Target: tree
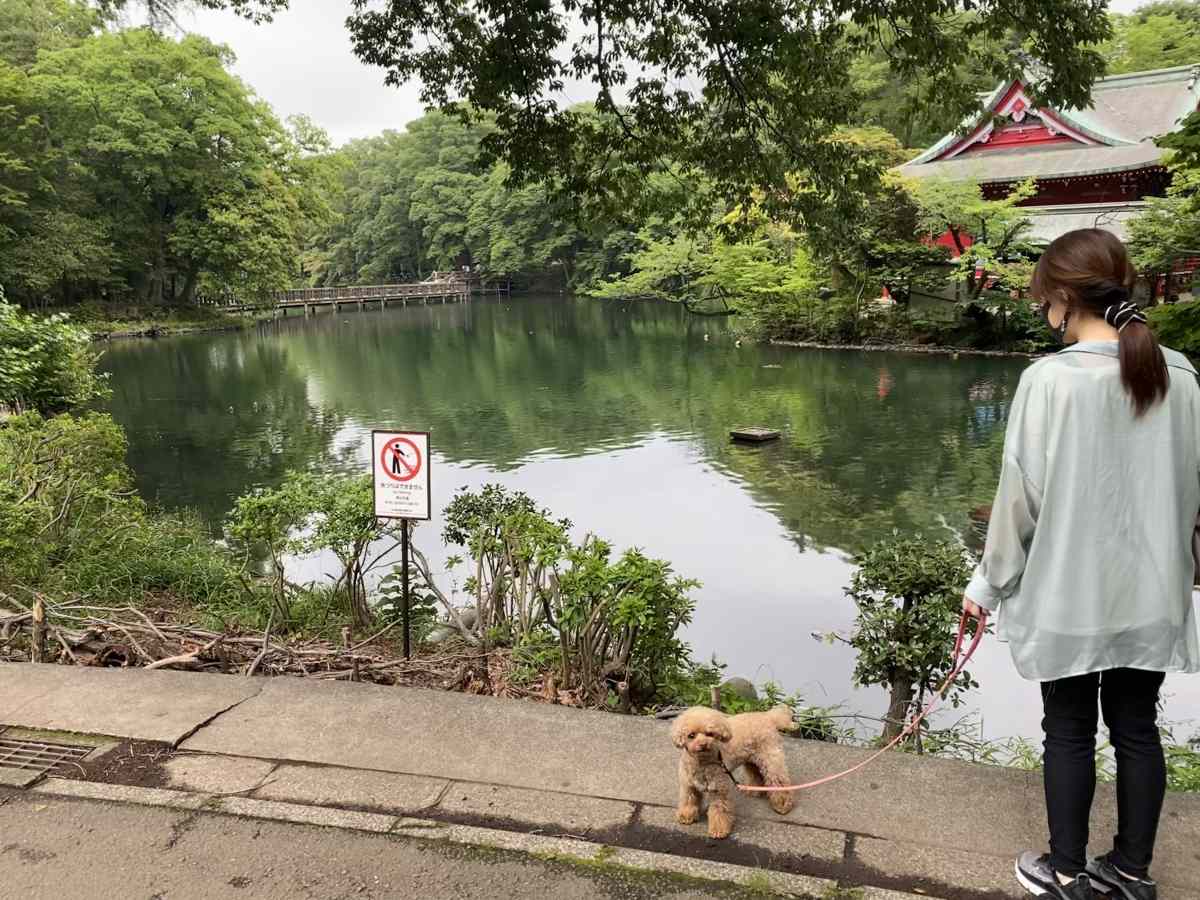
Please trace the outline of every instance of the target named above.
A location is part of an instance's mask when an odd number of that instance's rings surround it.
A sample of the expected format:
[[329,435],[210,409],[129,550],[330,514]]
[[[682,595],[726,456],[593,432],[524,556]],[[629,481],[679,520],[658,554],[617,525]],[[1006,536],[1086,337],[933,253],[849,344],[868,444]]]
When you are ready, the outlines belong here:
[[3,0],[0,4],[0,59],[15,67],[26,70],[33,65],[40,50],[55,50],[76,45],[99,30],[108,18],[103,12],[80,0]]
[[149,23],[157,29],[177,27],[176,14],[180,8],[196,8],[212,10],[229,10],[241,17],[255,23],[270,22],[276,12],[287,8],[289,0],[131,0],[96,0],[100,10],[108,15],[131,6],[138,6],[145,9]]
[[[689,186],[710,186],[719,198],[745,206],[758,190],[770,216],[797,219],[812,228],[831,216],[846,213],[864,157],[852,144],[828,140],[831,130],[851,120],[861,98],[847,74],[858,52],[882,40],[889,47],[891,76],[902,81],[924,71],[950,71],[977,58],[979,41],[1017,34],[1046,74],[1034,87],[1040,102],[1085,107],[1091,82],[1102,71],[1103,59],[1092,45],[1110,36],[1102,0],[1034,0],[984,5],[969,16],[955,3],[909,0],[894,3],[751,0],[718,3],[562,2],[521,8],[484,0],[459,3],[450,15],[439,4],[356,1],[348,22],[355,52],[365,62],[383,67],[389,84],[419,79],[423,101],[470,122],[491,115],[496,127],[481,143],[486,157],[506,160],[514,184],[545,180],[566,197],[608,199],[614,208],[637,208],[650,173],[665,173]],[[961,114],[978,106],[974,85],[952,77],[933,78],[920,101]],[[565,106],[556,99],[568,79],[587,83],[596,115]],[[698,222],[708,221],[708,202],[700,197],[688,207]],[[1022,74],[1025,60],[1013,56],[1002,61],[1005,75]],[[811,189],[791,191],[789,176],[802,171]]]
[[1157,143],[1168,150],[1172,179],[1165,198],[1148,198],[1146,210],[1130,221],[1128,242],[1134,264],[1140,270],[1150,273],[1168,273],[1174,259],[1181,254],[1189,254],[1200,246],[1200,115],[1194,112],[1184,119],[1178,131],[1158,139]]
[[910,181],[908,187],[918,206],[919,228],[930,237],[950,234],[959,261],[956,278],[965,284],[968,302],[977,300],[990,281],[1027,255],[1023,239],[1031,225],[1028,217],[1018,204],[1036,194],[1036,183],[1031,179],[1021,183],[1001,199],[988,199],[978,182],[966,180],[956,181],[934,178]]
[[[954,628],[959,619],[962,594],[969,576],[963,549],[953,542],[930,542],[920,538],[883,540],[855,558],[858,567],[846,592],[858,607],[853,633],[845,641],[858,652],[854,676],[857,685],[879,685],[891,691],[883,738],[889,741],[901,732],[916,701],[918,705],[941,684],[952,669]],[[952,704],[958,705],[960,692],[978,685],[963,671],[950,687]]]
[[962,123],[961,108],[925,100],[943,79],[952,79],[980,93],[990,92],[1004,78],[1011,60],[1023,57],[1020,36],[1014,32],[998,38],[988,34],[979,35],[972,45],[970,57],[954,68],[935,67],[912,72],[907,78],[895,78],[892,69],[893,46],[884,40],[864,46],[851,65],[849,75],[862,98],[853,116],[853,123],[885,128],[899,140],[901,146],[911,148],[928,146]]
[[1109,61],[1108,71],[1113,74],[1142,71],[1195,63],[1200,57],[1200,3],[1193,0],[1167,0],[1167,2],[1150,3],[1140,7],[1130,15],[1113,15],[1113,36],[1100,48]]
[[0,123],[9,139],[0,150],[0,263],[12,298],[25,305],[44,303],[52,297],[68,304],[83,297],[189,302],[199,293],[234,292],[247,299],[289,285],[295,275],[300,248],[330,213],[325,196],[335,183],[328,170],[328,140],[308,122],[299,122],[294,136],[285,131],[269,109],[226,69],[232,60],[228,51],[196,36],[173,41],[146,28],[87,36],[71,30],[76,7],[62,2],[47,7],[62,17],[59,30],[74,37],[47,44],[27,71],[0,61]]
[[334,156],[338,188],[327,195],[334,197],[331,226],[312,240],[311,265],[322,284],[422,277],[432,269],[445,269],[465,263],[482,266],[487,274],[535,282],[553,275],[560,285],[571,285],[610,270],[626,244],[624,229],[604,220],[587,230],[576,224],[561,199],[548,196],[544,186],[533,184],[510,188],[508,168],[500,162],[483,171],[476,166],[480,142],[491,127],[485,122],[471,126],[436,111],[408,124],[403,133],[392,132],[350,144]]

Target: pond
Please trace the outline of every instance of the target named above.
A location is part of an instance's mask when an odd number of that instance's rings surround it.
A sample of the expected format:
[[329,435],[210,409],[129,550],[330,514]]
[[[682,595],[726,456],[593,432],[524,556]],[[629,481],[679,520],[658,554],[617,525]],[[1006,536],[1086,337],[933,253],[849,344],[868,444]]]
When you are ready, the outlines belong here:
[[[252,331],[114,343],[101,363],[112,376],[112,413],[129,434],[129,460],[144,496],[168,508],[192,507],[217,530],[235,497],[255,486],[274,484],[291,468],[366,472],[372,427],[431,431],[435,512],[461,487],[496,482],[523,491],[585,531],[671,561],[678,573],[703,582],[687,637],[698,657],[718,656],[734,674],[800,691],[808,702],[878,716],[886,708],[882,692],[852,689],[853,656],[847,647],[816,641],[812,635],[848,628],[855,609],[842,592],[851,575],[850,553],[895,531],[974,540],[970,512],[990,502],[998,471],[1006,412],[1025,360],[801,350],[738,344],[724,319],[697,317],[671,304],[602,302],[558,296],[475,299],[468,303],[285,318]],[[982,685],[965,708],[945,713],[942,722],[973,713],[988,737],[1038,734],[1040,696],[1013,673],[1005,646],[988,641],[972,670]],[[1200,706],[1200,679],[1168,679],[1167,718],[1188,719]],[[732,444],[727,431],[738,424],[781,429],[783,439],[763,447]],[[446,557],[437,519],[417,531],[416,541],[438,562]]]

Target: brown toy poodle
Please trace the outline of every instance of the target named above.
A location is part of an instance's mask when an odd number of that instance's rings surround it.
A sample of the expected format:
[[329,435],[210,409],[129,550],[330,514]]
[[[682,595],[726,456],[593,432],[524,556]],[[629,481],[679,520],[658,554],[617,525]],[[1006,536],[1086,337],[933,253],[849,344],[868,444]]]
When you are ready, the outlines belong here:
[[[681,825],[698,822],[703,797],[708,797],[708,834],[714,838],[726,838],[733,828],[735,783],[731,773],[744,767],[748,784],[787,785],[790,781],[779,731],[794,731],[791,709],[780,706],[768,712],[746,713],[730,716],[706,707],[692,707],[676,718],[672,728],[672,740],[682,751],[678,768],[680,796],[677,814]],[[766,793],[772,808],[781,815],[789,813],[795,804],[789,792]]]

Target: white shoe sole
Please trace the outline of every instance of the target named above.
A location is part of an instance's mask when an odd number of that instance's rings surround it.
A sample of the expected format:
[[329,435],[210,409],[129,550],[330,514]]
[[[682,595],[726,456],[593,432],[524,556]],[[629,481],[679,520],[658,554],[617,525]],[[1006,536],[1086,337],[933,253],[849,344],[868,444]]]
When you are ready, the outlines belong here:
[[1018,860],[1014,865],[1015,876],[1020,884],[1031,894],[1035,896],[1048,896],[1049,892],[1029,879],[1020,869]]

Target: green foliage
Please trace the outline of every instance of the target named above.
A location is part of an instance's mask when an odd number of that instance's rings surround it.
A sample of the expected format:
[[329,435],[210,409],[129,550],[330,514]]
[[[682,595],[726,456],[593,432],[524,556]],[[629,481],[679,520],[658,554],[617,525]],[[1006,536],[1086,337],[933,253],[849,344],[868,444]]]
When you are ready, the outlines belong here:
[[604,223],[593,232],[575,224],[563,202],[551,200],[541,186],[532,184],[510,189],[508,169],[500,163],[481,170],[477,163],[480,141],[492,130],[488,120],[467,124],[433,111],[398,131],[354,142],[335,154],[334,188],[327,191],[334,217],[329,228],[315,230],[307,256],[311,281],[324,284],[424,277],[432,270],[445,270],[467,264],[493,278],[512,278],[524,283],[553,284],[560,289],[609,270],[622,246],[621,230]]
[[1200,792],[1200,734],[1184,744],[1176,739],[1171,727],[1163,729],[1164,745],[1167,767],[1167,790],[1185,792]]
[[1113,74],[1151,70],[1195,63],[1200,57],[1200,5],[1192,0],[1170,0],[1144,4],[1129,15],[1112,14],[1113,36],[1101,45],[1100,50],[1108,60],[1108,71]]
[[285,578],[286,556],[330,552],[341,562],[341,569],[327,595],[334,602],[343,602],[355,626],[366,629],[374,618],[367,596],[366,576],[384,554],[369,559],[369,551],[375,542],[398,535],[399,524],[375,518],[370,476],[336,476],[290,471],[277,488],[259,488],[237,498],[226,522],[226,535],[249,556],[264,550],[269,560],[269,576],[279,625],[286,628],[292,621],[291,599],[299,589]]
[[[477,492],[461,490],[446,508],[444,539],[469,551],[471,573],[465,580],[465,589],[474,597],[478,619],[475,630],[486,644],[501,639],[513,645],[524,660],[549,653],[544,635],[551,634],[556,641],[560,688],[577,691],[590,702],[603,701],[616,682],[626,682],[630,694],[645,700],[654,697],[687,664],[688,648],[678,637],[679,630],[689,622],[695,605],[688,595],[697,582],[675,576],[669,564],[631,548],[614,560],[611,545],[591,534],[578,544],[571,542],[568,520],[557,520],[525,494],[489,484]],[[451,567],[462,563],[452,558]]]
[[242,591],[236,564],[210,539],[200,522],[188,515],[162,515],[149,512],[133,490],[131,476],[124,463],[125,445],[121,431],[107,415],[91,414],[77,418],[67,415],[46,419],[34,413],[9,418],[0,428],[0,471],[6,472],[0,491],[0,584],[68,593],[92,602],[137,603],[145,594],[171,595],[205,607],[228,606]]
[[[962,596],[969,574],[963,549],[953,542],[927,540],[919,537],[883,540],[855,558],[857,567],[846,593],[855,603],[858,611],[850,637],[844,639],[858,654],[853,678],[858,685],[880,685],[892,691],[885,736],[897,734],[915,698],[918,703],[938,687],[951,670],[954,633],[960,616]],[[965,671],[949,687],[949,699],[957,707],[962,692],[978,685]]]
[[[0,63],[0,126],[10,138],[0,152],[0,264],[11,296],[21,304],[73,303],[82,298],[189,303],[201,295],[235,294],[248,300],[291,283],[302,244],[330,213],[321,196],[331,183],[324,163],[312,159],[312,123],[294,134],[285,131],[267,106],[227,69],[233,61],[227,50],[195,35],[175,40],[148,29],[93,33],[98,23],[73,3],[32,0],[36,11],[23,16],[44,45],[35,59]],[[328,142],[315,155],[328,156]]]
[[687,594],[700,583],[675,576],[668,562],[649,558],[632,548],[612,563],[610,544],[591,536],[567,553],[568,566],[557,579],[554,601],[554,620],[562,648],[562,682],[580,686],[586,693],[605,691],[604,679],[613,677],[626,682],[644,698],[656,695],[667,673],[675,671],[686,663],[689,650],[676,633],[691,620],[694,604]]
[[60,314],[44,317],[31,315],[6,302],[0,287],[0,413],[34,410],[48,415],[80,407],[107,394],[105,379],[93,369],[98,356],[91,348],[90,337],[86,330],[70,324],[66,316]]
[[[979,182],[930,178],[910,181],[907,187],[918,207],[918,229],[926,235],[936,237],[948,232],[955,244],[955,254],[959,260],[955,279],[965,285],[969,301],[979,299],[991,278],[1008,275],[1015,283],[1008,286],[1016,288],[1027,286],[1032,273],[1029,263],[1031,251],[1024,240],[1031,222],[1018,204],[1037,194],[1036,182],[1031,179],[1019,184],[1005,198],[987,199]],[[968,248],[967,236],[974,240]]]
[[[988,740],[982,737],[982,729],[977,720],[964,720],[944,729],[931,729],[921,734],[920,751],[935,756],[1038,772],[1043,768],[1043,751],[1037,743],[1021,737]],[[1175,726],[1167,724],[1160,727],[1167,769],[1167,790],[1175,792],[1200,792],[1200,739],[1193,737],[1190,741],[1182,742],[1175,737]],[[1097,780],[1112,784],[1116,779],[1116,768],[1109,740],[1103,740],[1097,748],[1095,763]]]
[[1192,256],[1200,247],[1200,155],[1186,150],[1191,140],[1186,129],[1200,127],[1200,121],[1188,125],[1185,119],[1185,131],[1171,137],[1171,141],[1179,138],[1179,151],[1173,160],[1171,184],[1166,198],[1147,198],[1147,209],[1129,222],[1129,237],[1127,242],[1134,264],[1140,271],[1150,274],[1170,272],[1179,256]]
[[80,0],[5,0],[0,6],[0,59],[20,69],[28,69],[36,61],[38,50],[54,50],[78,44],[101,28],[106,16],[99,10]]
[[1164,345],[1196,357],[1200,357],[1200,302],[1193,301],[1185,303],[1158,306],[1147,310],[1149,322],[1159,341]]
[[97,6],[106,13],[110,14],[130,8],[143,8],[149,21],[155,28],[178,28],[176,16],[179,11],[196,8],[210,10],[228,10],[240,17],[257,24],[270,22],[276,12],[287,8],[288,0],[97,0]]
[[[421,643],[435,627],[437,620],[436,596],[428,590],[420,590],[420,574],[410,566],[410,592],[409,615],[410,635],[414,643]],[[402,621],[403,616],[404,600],[402,588],[402,566],[396,565],[381,579],[378,589],[378,602],[375,608],[378,619],[385,623]]]
[[[903,81],[923,72],[951,72],[980,58],[983,45],[1019,32],[1029,53],[1045,66],[1044,101],[1084,107],[1090,82],[1102,69],[1103,59],[1091,45],[1110,35],[1102,4],[1057,0],[979,7],[975,14],[913,0],[886,5],[858,2],[800,12],[787,3],[743,0],[650,10],[642,4],[547,4],[516,17],[487,0],[457,6],[455,24],[432,43],[419,38],[442,14],[437,4],[393,4],[381,8],[359,1],[348,23],[355,52],[365,62],[383,67],[391,84],[418,80],[423,101],[467,120],[493,115],[496,128],[483,141],[484,152],[511,165],[513,183],[547,181],[573,203],[597,199],[616,209],[635,209],[645,199],[648,173],[669,175],[688,185],[708,184],[726,203],[746,205],[760,191],[772,217],[814,226],[856,204],[861,185],[875,176],[855,147],[826,139],[832,129],[849,122],[862,97],[846,74],[859,51],[887,43],[890,77]],[[976,85],[953,77],[930,77],[918,102],[922,108],[938,106],[957,116],[977,106]],[[595,114],[562,106],[552,99],[566,81],[586,85]],[[988,55],[996,74],[1017,74],[1022,65],[1017,55]],[[708,202],[695,190],[689,204],[696,221],[707,222]],[[792,191],[791,176],[800,171],[808,181],[805,190]]]

